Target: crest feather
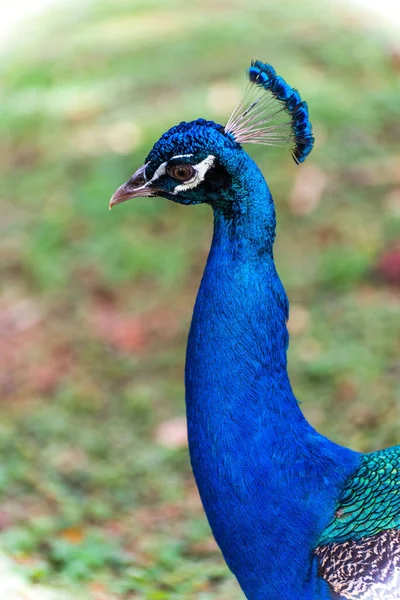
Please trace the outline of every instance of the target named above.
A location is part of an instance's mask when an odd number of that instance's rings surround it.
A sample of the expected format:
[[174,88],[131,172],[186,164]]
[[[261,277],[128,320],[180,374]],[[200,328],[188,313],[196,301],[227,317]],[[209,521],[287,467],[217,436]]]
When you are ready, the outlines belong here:
[[301,99],[299,92],[287,84],[285,80],[277,74],[274,68],[268,64],[257,60],[252,62],[247,72],[249,83],[243,99],[236,106],[225,128],[225,132],[231,134],[237,143],[256,143],[289,148],[296,163],[303,162],[310,153],[313,147],[314,141],[311,124],[309,120],[307,103]]

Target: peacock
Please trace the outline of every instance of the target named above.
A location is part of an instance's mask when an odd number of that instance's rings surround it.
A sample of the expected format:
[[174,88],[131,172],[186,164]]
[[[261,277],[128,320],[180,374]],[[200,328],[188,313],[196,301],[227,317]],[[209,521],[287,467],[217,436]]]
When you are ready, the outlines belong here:
[[248,68],[248,88],[225,126],[201,118],[173,126],[155,143],[142,167],[111,196],[110,207],[134,197],[160,196],[183,205],[210,204],[214,214],[214,229],[212,243],[195,304],[187,345],[185,377],[188,436],[192,469],[212,532],[228,565],[249,600],[392,600],[400,598],[400,446],[365,454],[337,445],[317,432],[303,416],[287,375],[287,363],[289,302],[275,266],[273,250],[276,221],[274,203],[263,174],[242,147],[248,142],[288,147],[296,163],[302,163],[311,152],[314,141],[307,103],[270,65],[257,60]]

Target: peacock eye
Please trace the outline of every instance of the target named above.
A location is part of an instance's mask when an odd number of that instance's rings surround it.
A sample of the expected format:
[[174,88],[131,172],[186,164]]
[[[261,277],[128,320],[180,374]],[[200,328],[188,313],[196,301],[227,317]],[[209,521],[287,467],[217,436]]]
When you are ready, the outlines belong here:
[[188,180],[192,178],[195,174],[195,170],[193,166],[189,164],[183,164],[179,165],[171,165],[167,167],[167,174],[177,180],[183,182]]

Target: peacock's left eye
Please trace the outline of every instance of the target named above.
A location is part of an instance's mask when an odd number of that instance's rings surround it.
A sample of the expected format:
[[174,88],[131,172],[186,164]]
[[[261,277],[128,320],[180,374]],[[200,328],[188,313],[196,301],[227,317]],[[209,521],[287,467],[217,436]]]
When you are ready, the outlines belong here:
[[188,180],[192,178],[195,174],[195,169],[189,164],[183,164],[179,165],[172,165],[168,166],[166,170],[168,175],[179,181],[183,182]]

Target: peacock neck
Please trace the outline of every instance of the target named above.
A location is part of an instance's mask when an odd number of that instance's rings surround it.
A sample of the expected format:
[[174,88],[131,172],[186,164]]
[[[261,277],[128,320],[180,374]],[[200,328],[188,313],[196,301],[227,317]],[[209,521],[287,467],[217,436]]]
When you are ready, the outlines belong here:
[[316,591],[320,584],[312,574],[312,549],[334,509],[337,496],[346,479],[356,468],[359,460],[357,454],[335,445],[315,432],[302,415],[288,378],[286,362],[288,301],[273,261],[273,244],[275,233],[274,207],[268,187],[254,163],[249,163],[245,171],[251,183],[232,189],[230,202],[224,199],[214,205],[214,234],[211,249],[196,301],[188,340],[186,370],[186,396],[190,453],[193,470],[212,530],[228,564],[250,600],[326,598],[324,590]]
[[273,246],[275,235],[275,210],[270,192],[258,169],[254,167],[252,185],[233,190],[231,199],[214,206],[214,235],[205,271],[196,302],[188,344],[186,378],[189,419],[194,410],[197,421],[200,412],[206,415],[208,407],[215,416],[220,411],[226,416],[235,416],[229,427],[249,432],[260,425],[273,423],[275,429],[306,425],[296,399],[293,394],[287,372],[287,358],[288,334],[286,325],[288,317],[288,303],[286,294],[276,270],[273,255]]

